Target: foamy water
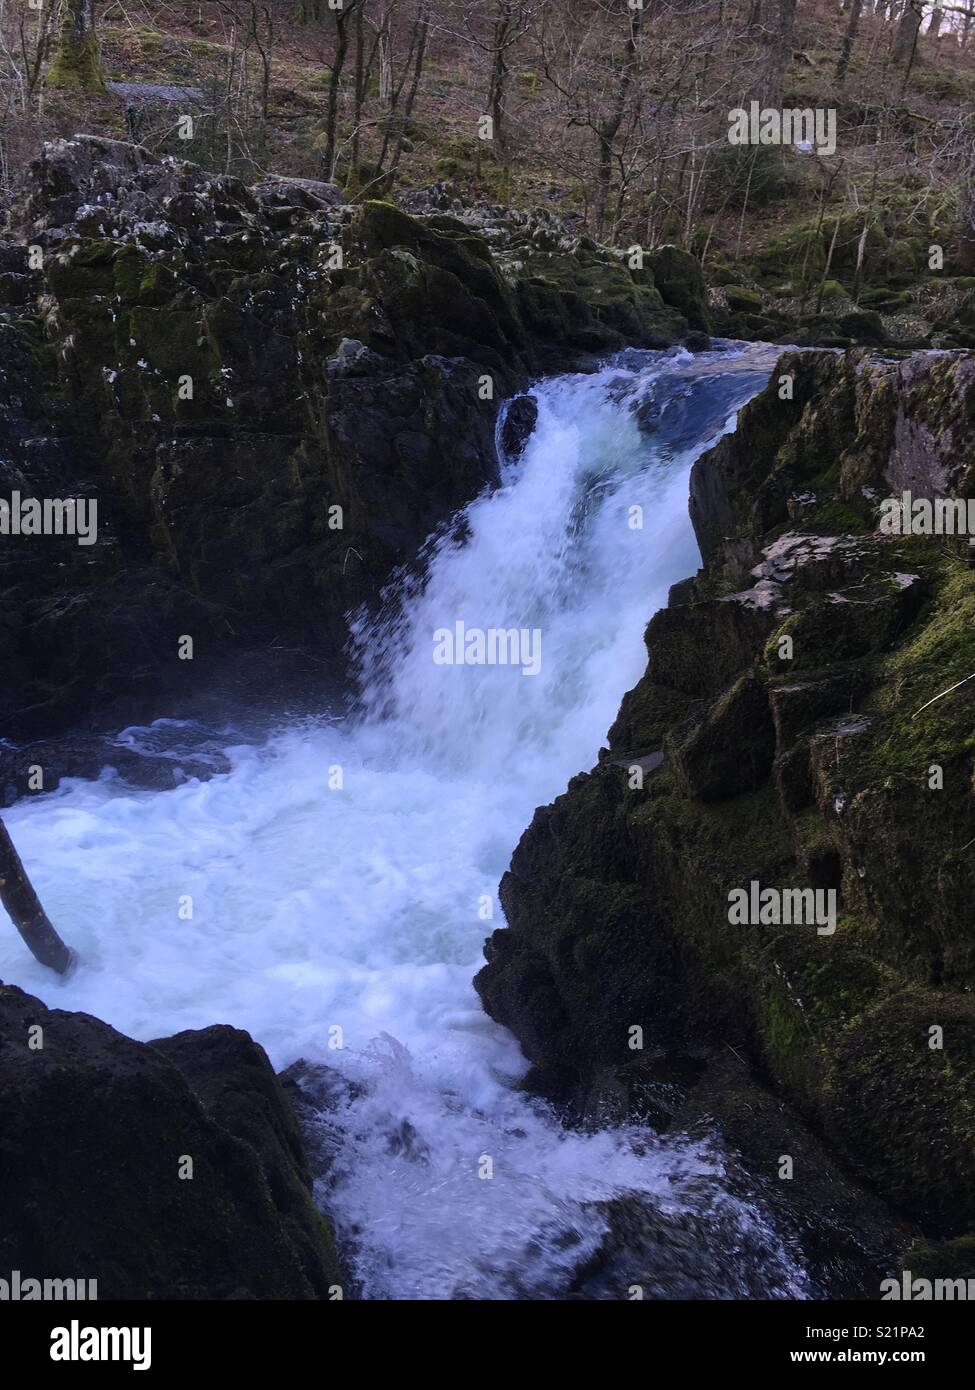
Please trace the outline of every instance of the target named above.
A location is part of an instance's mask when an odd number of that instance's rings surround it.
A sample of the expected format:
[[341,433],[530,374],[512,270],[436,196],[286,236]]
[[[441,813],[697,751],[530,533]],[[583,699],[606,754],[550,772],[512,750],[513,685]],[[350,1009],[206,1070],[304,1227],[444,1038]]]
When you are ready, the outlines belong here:
[[[632,1192],[665,1216],[692,1212],[730,1253],[712,1291],[719,1297],[754,1292],[760,1276],[766,1296],[802,1296],[805,1279],[756,1207],[727,1195],[717,1155],[701,1144],[653,1140],[626,1128],[585,1135],[561,1129],[545,1107],[511,1088],[526,1068],[515,1039],[483,1014],[472,986],[484,938],[501,920],[496,886],[533,811],[592,763],[624,693],[644,671],[644,625],[674,583],[700,563],[687,517],[688,467],[767,377],[775,351],[755,347],[693,357],[683,352],[634,354],[595,375],[559,378],[536,388],[539,423],[521,459],[505,464],[501,488],[468,506],[463,538],[433,544],[422,589],[404,590],[380,620],[355,627],[363,684],[362,714],[354,720],[306,721],[276,733],[264,746],[230,745],[231,773],[164,792],[132,791],[113,778],[66,784],[56,793],[18,804],[6,818],[49,914],[82,962],[66,983],[34,963],[12,929],[0,933],[0,975],[57,1007],[86,1010],[140,1039],[223,1021],[250,1030],[280,1068],[300,1057],[326,1063],[363,1084],[331,1117],[343,1140],[325,1202],[350,1248],[363,1295],[377,1298],[558,1297],[605,1236],[605,1201]],[[536,629],[541,633],[541,671],[532,677],[511,666],[436,665],[435,630],[464,627]],[[761,1252],[762,1275],[736,1270],[734,1248]],[[641,434],[632,406],[650,398],[652,429]]]

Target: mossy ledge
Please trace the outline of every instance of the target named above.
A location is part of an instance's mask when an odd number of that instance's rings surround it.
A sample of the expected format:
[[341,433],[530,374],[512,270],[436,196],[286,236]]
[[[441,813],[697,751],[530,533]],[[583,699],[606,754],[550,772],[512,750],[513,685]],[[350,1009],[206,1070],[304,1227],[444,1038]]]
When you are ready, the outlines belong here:
[[[642,1065],[630,1049],[631,1027],[641,1026],[647,1056],[741,1057],[851,1176],[936,1242],[975,1231],[975,809],[971,685],[933,699],[975,671],[975,577],[965,539],[886,536],[877,530],[879,500],[907,488],[917,496],[971,497],[975,475],[975,361],[961,353],[920,354],[892,363],[861,352],[785,354],[765,391],[742,410],[738,428],[694,465],[690,508],[706,565],[647,626],[648,672],[625,698],[598,765],[534,817],[500,886],[508,926],[491,936],[477,986],[488,1012],[514,1030],[535,1067],[533,1082],[555,1095],[576,1095]],[[755,880],[763,886],[835,889],[839,909],[835,934],[818,934],[815,926],[732,926],[728,893]]]

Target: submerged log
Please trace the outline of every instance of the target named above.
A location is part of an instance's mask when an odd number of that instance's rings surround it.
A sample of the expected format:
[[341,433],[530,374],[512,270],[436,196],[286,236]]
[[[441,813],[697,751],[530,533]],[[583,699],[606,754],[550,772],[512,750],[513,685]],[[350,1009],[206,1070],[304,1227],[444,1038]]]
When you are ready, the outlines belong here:
[[69,971],[77,959],[75,952],[65,945],[48,918],[32,886],[16,849],[2,820],[0,820],[0,901],[32,953],[39,962],[63,975]]

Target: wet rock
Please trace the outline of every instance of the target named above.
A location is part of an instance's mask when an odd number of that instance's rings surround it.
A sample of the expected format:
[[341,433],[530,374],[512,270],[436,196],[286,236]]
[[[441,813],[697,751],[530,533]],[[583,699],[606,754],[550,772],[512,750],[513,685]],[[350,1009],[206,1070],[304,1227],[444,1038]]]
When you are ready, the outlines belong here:
[[515,398],[506,409],[501,431],[501,444],[505,456],[511,460],[519,457],[535,428],[538,416],[537,402],[531,396],[523,395]]

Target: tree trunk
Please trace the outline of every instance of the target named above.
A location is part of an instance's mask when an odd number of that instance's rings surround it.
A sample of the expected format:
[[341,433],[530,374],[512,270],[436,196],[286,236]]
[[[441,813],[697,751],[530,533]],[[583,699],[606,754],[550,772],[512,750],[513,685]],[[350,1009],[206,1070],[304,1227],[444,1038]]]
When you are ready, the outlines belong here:
[[389,105],[393,85],[391,22],[394,4],[389,4],[383,14],[378,39],[378,59],[379,63],[378,92],[379,99],[384,108]]
[[403,150],[403,143],[406,138],[408,125],[420,84],[429,29],[430,17],[430,6],[425,0],[420,9],[417,20],[416,56],[413,76],[403,109],[397,141],[387,175],[387,188],[392,187]]
[[0,820],[0,901],[35,958],[42,964],[61,974],[66,974],[76,960],[76,954],[66,946],[47,917],[32,887],[4,823]]
[[625,115],[629,93],[634,79],[634,71],[640,27],[641,10],[630,10],[629,30],[619,71],[619,81],[615,104],[610,116],[596,128],[598,147],[594,209],[595,230],[598,236],[604,228],[610,188],[614,143]]
[[923,18],[923,0],[909,0],[900,18],[894,41],[892,60],[895,66],[909,65],[913,58],[918,34]]
[[346,181],[347,196],[357,195],[359,191],[359,171],[363,114],[364,110],[366,81],[364,21],[365,0],[358,7],[356,19],[354,106],[352,140],[349,165],[349,171]]
[[377,172],[383,172],[387,155],[396,133],[396,115],[417,42],[423,31],[423,9],[415,13],[408,47],[399,79],[393,82],[392,59],[392,47],[389,51],[391,86],[385,118],[383,122],[384,132],[382,145],[376,165]]
[[94,0],[66,0],[58,50],[47,76],[48,86],[81,91],[96,92],[105,90],[101,67],[94,17]]
[[336,27],[336,51],[330,74],[326,108],[325,145],[323,159],[325,178],[330,181],[334,179],[336,156],[338,100],[342,73],[344,69],[349,47],[348,22],[356,8],[356,0],[351,0],[351,4],[334,11]]
[[772,41],[763,102],[764,106],[778,108],[782,105],[785,80],[791,64],[794,43],[795,17],[797,0],[777,0],[775,32]]
[[850,0],[850,7],[847,26],[844,36],[841,51],[836,70],[836,80],[841,84],[845,79],[857,37],[862,5],[862,0]]
[[260,26],[256,3],[252,0],[251,9],[251,29],[261,62],[261,106],[262,120],[266,125],[268,118],[271,75],[271,58],[274,36],[272,15],[268,6],[263,7],[263,15],[267,26],[266,43],[262,42],[259,31]]
[[503,152],[505,143],[504,121],[506,106],[508,76],[507,57],[506,53],[512,21],[512,0],[499,0],[494,29],[490,83],[488,101],[488,111],[492,118],[494,138]]

